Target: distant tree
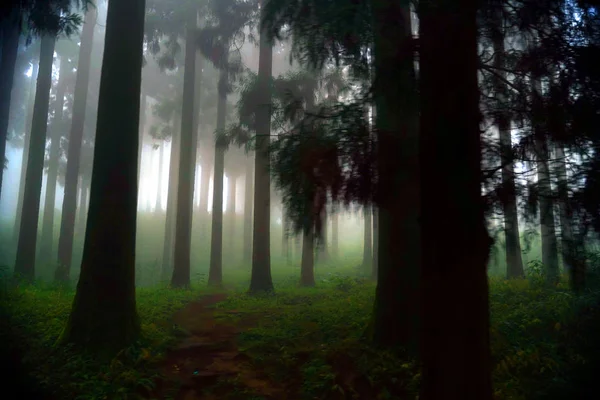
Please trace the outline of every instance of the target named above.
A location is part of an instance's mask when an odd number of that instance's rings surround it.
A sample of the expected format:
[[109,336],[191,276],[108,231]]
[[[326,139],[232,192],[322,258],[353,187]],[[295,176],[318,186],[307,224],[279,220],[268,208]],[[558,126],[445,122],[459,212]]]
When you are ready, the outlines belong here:
[[106,26],[106,34],[98,110],[97,133],[95,147],[89,210],[81,272],[70,317],[60,339],[64,343],[73,343],[95,353],[98,357],[110,359],[120,350],[136,340],[140,332],[140,326],[136,311],[135,286],[135,256],[137,201],[137,167],[138,133],[145,6],[145,0],[109,2]]

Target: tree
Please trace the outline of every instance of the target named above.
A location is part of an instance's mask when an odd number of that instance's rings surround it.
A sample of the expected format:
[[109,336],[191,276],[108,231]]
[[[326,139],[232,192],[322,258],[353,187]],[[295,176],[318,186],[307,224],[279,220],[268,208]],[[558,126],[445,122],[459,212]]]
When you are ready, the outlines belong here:
[[253,175],[254,161],[249,154],[247,157],[247,163],[245,176],[244,197],[244,216],[243,249],[243,260],[245,264],[252,261],[252,228],[253,206]]
[[56,37],[52,35],[44,35],[41,40],[39,73],[37,85],[27,166],[23,202],[22,218],[21,218],[15,265],[15,274],[28,281],[32,281],[35,277],[35,265],[38,221],[40,209],[40,198],[42,182],[50,92],[52,80],[52,66]]
[[373,260],[373,226],[372,222],[373,215],[371,206],[363,206],[364,224],[364,236],[363,240],[364,244],[363,249],[363,259],[362,266],[365,271],[369,271],[371,269]]
[[69,319],[60,339],[62,343],[73,343],[89,350],[103,358],[112,358],[117,352],[138,338],[140,326],[136,311],[135,286],[135,255],[137,200],[137,166],[138,134],[145,6],[145,0],[123,0],[109,3],[107,16],[105,45],[101,79],[90,201],[80,278]]
[[[473,0],[436,0],[419,3],[418,14],[420,19],[419,54],[420,104],[421,231],[422,274],[422,319],[420,341],[422,368],[421,400],[443,399],[492,400],[487,266],[490,247],[493,243],[486,230],[481,184],[481,147],[478,72],[477,13],[480,2]],[[383,212],[379,221],[381,227],[384,221]],[[379,257],[383,256],[381,242]]]
[[87,10],[81,36],[81,42],[75,84],[71,126],[68,138],[67,160],[64,190],[58,247],[58,267],[62,269],[58,276],[64,280],[68,279],[72,263],[73,243],[77,205],[77,186],[80,170],[80,165],[88,91],[94,30],[97,16],[97,11],[95,7],[91,7]]

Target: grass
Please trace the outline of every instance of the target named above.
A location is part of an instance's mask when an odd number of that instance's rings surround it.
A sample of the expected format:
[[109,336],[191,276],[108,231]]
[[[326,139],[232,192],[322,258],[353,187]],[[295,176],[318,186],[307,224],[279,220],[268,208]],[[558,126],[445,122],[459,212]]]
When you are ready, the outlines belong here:
[[[258,323],[240,334],[238,345],[240,350],[249,357],[254,368],[262,371],[274,382],[284,382],[297,399],[371,398],[375,399],[414,398],[419,382],[418,366],[413,361],[373,347],[362,337],[372,309],[375,285],[357,275],[355,268],[331,267],[317,268],[317,288],[297,288],[298,270],[294,267],[274,268],[277,295],[254,298],[246,296],[249,275],[247,269],[234,269],[225,274],[225,281],[231,283],[229,298],[217,305],[215,317],[223,322],[234,323],[250,315],[260,315]],[[178,328],[169,322],[170,317],[187,303],[207,293],[203,275],[199,275],[193,290],[175,290],[159,287],[137,289],[138,308],[143,329],[143,338],[135,345],[119,354],[110,364],[100,364],[68,347],[53,346],[67,319],[74,294],[72,290],[41,283],[5,292],[2,307],[5,328],[1,332],[3,345],[19,350],[24,368],[41,390],[59,399],[108,399],[113,400],[141,398],[152,389],[159,373],[157,365],[169,347],[178,341]],[[600,293],[591,290],[580,296],[573,295],[563,283],[552,289],[545,288],[540,277],[532,273],[529,280],[507,281],[491,278],[491,347],[494,364],[494,385],[498,399],[540,399],[569,385],[571,375],[585,364],[589,347],[581,346],[590,338],[581,323],[597,304]],[[260,399],[239,385],[234,378],[219,383],[232,389],[228,398]]]

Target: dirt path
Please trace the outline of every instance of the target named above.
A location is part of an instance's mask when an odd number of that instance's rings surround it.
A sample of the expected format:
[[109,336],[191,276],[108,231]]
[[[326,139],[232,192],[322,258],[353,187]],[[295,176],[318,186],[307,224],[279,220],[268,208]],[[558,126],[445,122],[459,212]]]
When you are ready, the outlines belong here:
[[191,303],[174,315],[173,322],[183,328],[188,334],[174,349],[168,352],[160,370],[167,380],[159,383],[154,398],[171,398],[178,400],[246,399],[255,396],[265,399],[281,399],[285,398],[283,389],[275,385],[259,372],[253,369],[248,358],[237,349],[236,338],[240,331],[252,325],[253,319],[245,319],[240,323],[233,325],[214,321],[214,305],[226,298],[226,294],[212,294]]

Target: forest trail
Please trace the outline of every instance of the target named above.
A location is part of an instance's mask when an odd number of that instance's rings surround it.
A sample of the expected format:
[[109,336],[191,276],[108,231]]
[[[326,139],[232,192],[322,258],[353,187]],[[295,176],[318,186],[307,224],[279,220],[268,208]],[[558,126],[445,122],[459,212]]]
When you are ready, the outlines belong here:
[[[283,388],[270,381],[249,363],[250,358],[240,352],[236,343],[237,334],[255,324],[256,318],[245,318],[234,325],[215,320],[214,306],[228,297],[224,292],[205,296],[198,300],[189,304],[173,316],[173,323],[179,325],[187,335],[172,349],[166,355],[165,360],[161,363],[160,370],[166,380],[159,381],[156,389],[151,398],[171,398],[177,400],[212,400],[230,398],[248,398],[249,394],[265,399],[283,399],[285,394]],[[235,315],[236,311],[227,311]]]

